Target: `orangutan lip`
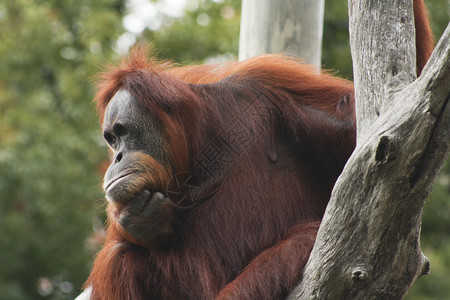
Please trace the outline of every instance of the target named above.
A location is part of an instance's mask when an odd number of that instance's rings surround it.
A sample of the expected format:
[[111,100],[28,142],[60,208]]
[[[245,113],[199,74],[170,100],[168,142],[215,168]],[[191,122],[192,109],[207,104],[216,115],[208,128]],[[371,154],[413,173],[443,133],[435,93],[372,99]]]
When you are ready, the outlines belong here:
[[126,177],[134,173],[135,172],[131,172],[121,175],[117,176],[117,177],[112,179],[109,183],[106,184],[104,188],[105,192],[107,192],[112,186],[120,181]]

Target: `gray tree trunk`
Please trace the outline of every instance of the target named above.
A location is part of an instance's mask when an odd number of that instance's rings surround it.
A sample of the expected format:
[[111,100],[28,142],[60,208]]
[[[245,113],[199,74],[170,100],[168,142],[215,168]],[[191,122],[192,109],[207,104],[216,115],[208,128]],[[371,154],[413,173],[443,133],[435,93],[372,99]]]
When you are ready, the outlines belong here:
[[289,295],[290,299],[401,299],[418,277],[428,272],[430,262],[422,253],[419,242],[422,209],[433,182],[448,153],[450,134],[450,26],[446,29],[431,58],[419,78],[415,79],[415,45],[412,0],[389,1],[349,0],[350,38],[354,70],[358,131],[356,148],[335,186],[302,280],[297,288]]
[[255,56],[268,53],[283,53],[302,58],[306,63],[316,65],[319,69],[321,62],[321,56],[324,6],[324,0],[243,0],[241,18],[239,50],[239,61]]

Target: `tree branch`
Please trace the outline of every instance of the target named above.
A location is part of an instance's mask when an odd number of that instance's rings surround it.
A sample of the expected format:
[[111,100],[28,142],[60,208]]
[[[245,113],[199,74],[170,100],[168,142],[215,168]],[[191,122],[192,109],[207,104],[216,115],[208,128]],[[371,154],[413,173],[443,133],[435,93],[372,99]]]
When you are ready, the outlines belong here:
[[349,0],[352,56],[354,63],[358,121],[358,133],[357,146],[335,186],[302,280],[296,290],[290,294],[290,299],[371,299],[375,298],[401,299],[418,277],[428,272],[429,261],[421,252],[419,241],[422,208],[436,176],[448,152],[450,136],[450,58],[450,25],[446,30],[419,79],[413,82],[415,71],[414,49],[411,49],[414,39],[412,23],[412,1],[357,1]]

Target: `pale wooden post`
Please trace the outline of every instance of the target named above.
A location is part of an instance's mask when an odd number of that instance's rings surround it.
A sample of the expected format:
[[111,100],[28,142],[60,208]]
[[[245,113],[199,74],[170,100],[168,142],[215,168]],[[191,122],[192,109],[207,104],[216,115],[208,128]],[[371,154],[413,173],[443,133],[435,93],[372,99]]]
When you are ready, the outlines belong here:
[[323,24],[324,4],[324,0],[243,0],[242,7],[239,52],[239,61],[255,56],[268,53],[283,53],[302,58],[306,63],[316,65],[319,69],[321,62],[321,55]]

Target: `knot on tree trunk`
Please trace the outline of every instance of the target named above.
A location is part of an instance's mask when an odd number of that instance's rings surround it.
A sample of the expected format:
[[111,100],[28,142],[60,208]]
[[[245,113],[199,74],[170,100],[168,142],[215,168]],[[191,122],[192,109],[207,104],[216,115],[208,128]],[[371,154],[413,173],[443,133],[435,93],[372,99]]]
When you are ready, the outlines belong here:
[[420,277],[424,275],[429,275],[430,273],[430,262],[428,258],[424,255],[422,253],[422,268],[421,272],[419,276]]
[[396,139],[390,136],[382,136],[379,141],[376,151],[375,158],[376,162],[381,163],[383,164],[394,160],[397,158],[398,150],[398,143]]
[[365,282],[368,280],[369,276],[367,271],[362,267],[355,267],[352,271],[351,278],[354,283],[360,283]]

